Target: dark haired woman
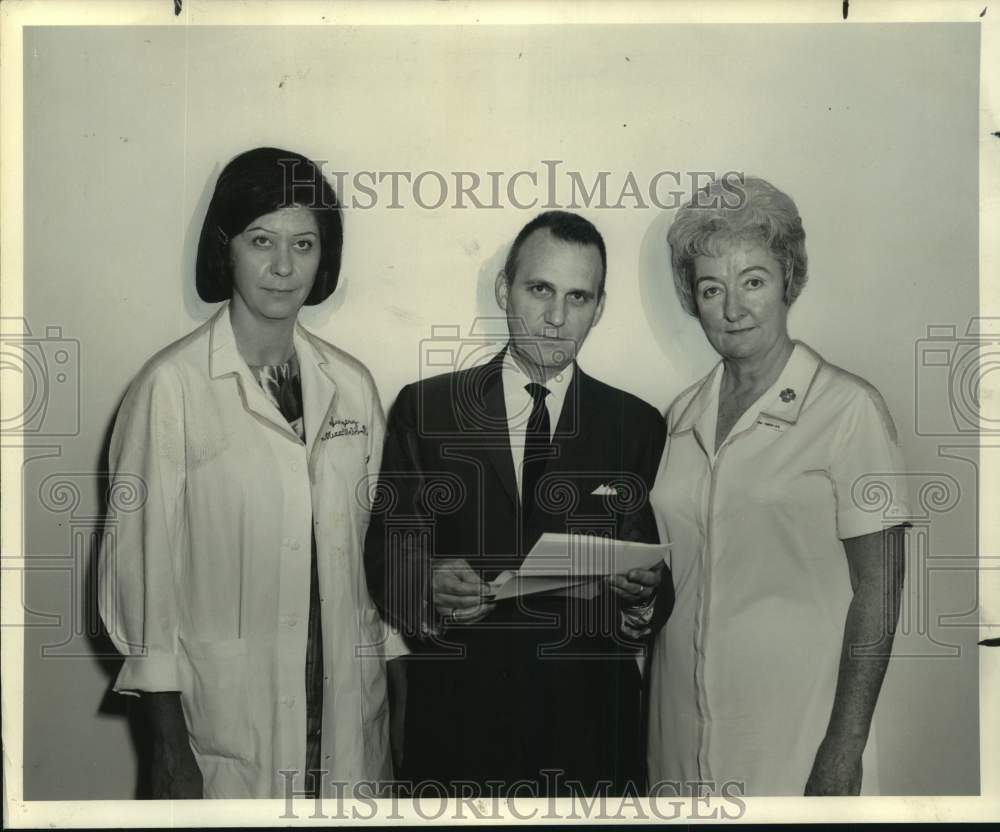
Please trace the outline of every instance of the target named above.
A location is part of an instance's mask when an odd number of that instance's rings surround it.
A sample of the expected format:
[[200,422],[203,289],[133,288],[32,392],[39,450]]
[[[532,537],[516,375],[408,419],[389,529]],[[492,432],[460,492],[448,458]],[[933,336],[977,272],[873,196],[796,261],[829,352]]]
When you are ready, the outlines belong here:
[[342,223],[336,196],[314,162],[289,151],[261,147],[232,159],[218,179],[199,242],[196,285],[204,301],[224,303],[211,320],[151,358],[131,385],[119,412],[110,447],[111,475],[139,474],[147,490],[138,509],[114,515],[115,541],[101,552],[101,613],[116,646],[126,657],[114,690],[140,696],[152,730],[154,797],[281,797],[288,791],[332,794],[336,784],[389,777],[383,630],[366,588],[360,553],[368,520],[366,479],[379,468],[384,418],[371,376],[361,363],[296,323],[301,306],[323,302],[336,288],[341,259]]

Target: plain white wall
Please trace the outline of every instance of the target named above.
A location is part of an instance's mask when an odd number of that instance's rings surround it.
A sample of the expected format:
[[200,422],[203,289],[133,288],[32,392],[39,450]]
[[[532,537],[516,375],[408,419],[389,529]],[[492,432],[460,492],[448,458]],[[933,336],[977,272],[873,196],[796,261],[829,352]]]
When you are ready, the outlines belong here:
[[[231,156],[250,147],[271,144],[295,149],[343,171],[537,171],[543,202],[546,158],[589,179],[607,169],[613,202],[628,170],[643,184],[658,171],[744,171],[766,177],[795,197],[806,225],[811,277],[791,316],[792,334],[879,387],[896,419],[909,469],[927,479],[948,475],[962,495],[949,510],[934,513],[928,550],[940,567],[977,551],[975,465],[938,454],[947,438],[916,435],[916,393],[936,383],[945,403],[947,382],[916,371],[917,344],[931,323],[965,326],[978,309],[977,199],[978,29],[963,25],[773,26],[690,26],[242,28],[56,28],[28,30],[25,37],[25,317],[37,336],[53,325],[79,349],[79,434],[36,440],[51,449],[25,464],[26,551],[40,566],[29,575],[27,604],[37,617],[26,635],[25,798],[129,798],[136,789],[134,754],[120,699],[107,691],[115,663],[97,659],[85,622],[91,537],[100,526],[101,453],[117,405],[130,379],[151,354],[205,320],[211,311],[193,293],[194,246],[216,173]],[[333,300],[302,315],[307,325],[368,363],[387,407],[400,387],[420,374],[420,347],[436,324],[454,324],[466,332],[477,315],[493,315],[492,278],[514,233],[540,209],[421,209],[404,188],[401,209],[348,210],[342,282]],[[978,792],[978,697],[974,575],[967,569],[930,571],[912,556],[904,623],[876,717],[883,790],[897,795]],[[673,294],[664,240],[670,211],[629,208],[583,210],[604,233],[609,249],[608,305],[581,358],[589,372],[640,395],[661,408],[715,361],[696,323],[682,313]],[[948,630],[938,616],[971,613]],[[59,498],[58,482],[70,483],[75,502]]]

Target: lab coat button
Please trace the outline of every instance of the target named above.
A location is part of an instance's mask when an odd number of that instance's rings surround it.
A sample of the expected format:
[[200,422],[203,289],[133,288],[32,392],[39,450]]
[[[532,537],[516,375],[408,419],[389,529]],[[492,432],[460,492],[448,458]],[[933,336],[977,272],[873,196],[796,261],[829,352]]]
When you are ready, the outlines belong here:
[[298,541],[296,540],[291,540],[290,543],[290,547],[291,549],[296,551],[300,549],[300,545]]
[[298,622],[298,616],[294,614],[285,615],[282,619],[284,624],[290,627],[295,627]]

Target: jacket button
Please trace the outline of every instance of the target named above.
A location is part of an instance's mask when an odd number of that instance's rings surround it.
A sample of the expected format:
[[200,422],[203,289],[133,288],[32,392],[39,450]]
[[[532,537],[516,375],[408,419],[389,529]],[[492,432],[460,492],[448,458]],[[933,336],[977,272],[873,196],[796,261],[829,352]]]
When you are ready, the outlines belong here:
[[300,545],[298,541],[293,539],[290,543],[290,547],[291,549],[296,551],[300,549]]
[[284,624],[290,627],[295,627],[298,622],[298,616],[294,614],[284,615],[282,620]]

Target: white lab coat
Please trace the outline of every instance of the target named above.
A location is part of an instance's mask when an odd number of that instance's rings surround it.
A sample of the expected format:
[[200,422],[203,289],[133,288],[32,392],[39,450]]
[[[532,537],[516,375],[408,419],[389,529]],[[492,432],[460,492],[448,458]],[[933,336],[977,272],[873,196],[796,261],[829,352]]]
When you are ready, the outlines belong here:
[[[310,585],[311,523],[315,527],[322,614],[324,674],[322,763],[330,773],[324,793],[333,794],[333,783],[390,777],[385,670],[381,649],[385,629],[367,592],[361,555],[369,508],[368,482],[379,470],[385,420],[372,378],[362,363],[296,325],[293,341],[300,363],[306,443],[302,443],[258,385],[237,349],[226,303],[210,321],[150,359],[130,387],[117,418],[110,448],[111,491],[107,541],[100,560],[101,615],[117,648],[127,657],[115,684],[117,692],[180,691],[191,744],[203,776],[206,797],[283,797],[287,783],[280,770],[302,771],[305,763],[305,659]],[[141,476],[145,493],[129,494],[127,475]],[[302,790],[301,774],[292,783]]]

